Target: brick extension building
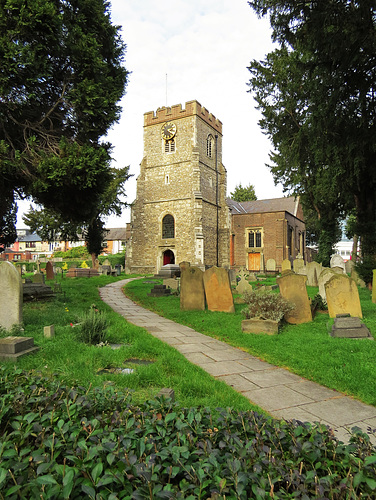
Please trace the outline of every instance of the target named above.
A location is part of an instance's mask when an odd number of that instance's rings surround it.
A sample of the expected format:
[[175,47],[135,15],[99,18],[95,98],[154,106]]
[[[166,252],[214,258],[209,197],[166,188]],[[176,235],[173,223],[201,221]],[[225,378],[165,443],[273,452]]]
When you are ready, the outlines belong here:
[[283,259],[296,257],[299,252],[304,256],[305,240],[305,228],[302,210],[299,202],[292,197],[241,203],[226,198],[226,170],[222,163],[222,123],[196,101],[188,101],[183,110],[181,105],[160,108],[155,112],[144,113],[144,156],[140,166],[140,174],[137,179],[137,198],[132,204],[130,231],[130,238],[127,243],[126,271],[136,273],[157,273],[164,264],[186,262],[204,269],[210,266],[235,267],[246,266],[248,270],[264,271],[267,259],[274,259],[279,270]]

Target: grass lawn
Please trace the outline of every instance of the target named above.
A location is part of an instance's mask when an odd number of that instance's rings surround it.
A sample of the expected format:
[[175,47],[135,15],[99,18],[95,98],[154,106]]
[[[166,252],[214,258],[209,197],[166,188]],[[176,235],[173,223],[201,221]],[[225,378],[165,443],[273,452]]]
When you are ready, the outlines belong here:
[[[362,340],[333,338],[328,333],[333,323],[327,314],[317,313],[313,322],[300,325],[284,325],[280,333],[275,336],[247,334],[241,332],[242,310],[244,305],[235,305],[236,313],[232,314],[204,311],[180,311],[179,297],[175,296],[157,298],[147,296],[153,285],[144,283],[145,279],[130,282],[126,287],[126,294],[136,302],[157,313],[175,321],[189,326],[202,333],[241,348],[266,361],[285,368],[299,375],[328,387],[353,396],[369,404],[376,405],[376,345],[374,341],[366,339]],[[364,322],[373,336],[376,336],[376,305],[371,302],[371,292],[367,289],[359,289]],[[308,287],[308,295],[313,298],[318,292],[318,288]]]
[[[179,352],[152,336],[143,329],[130,324],[121,316],[100,300],[98,288],[110,283],[127,277],[123,275],[119,277],[102,276],[87,278],[65,278],[60,280],[64,294],[57,294],[56,299],[45,301],[26,302],[23,307],[24,330],[20,335],[33,337],[35,344],[41,349],[35,354],[21,358],[17,361],[17,366],[26,370],[35,370],[44,375],[52,375],[71,385],[100,386],[110,383],[120,390],[132,390],[132,400],[136,403],[154,397],[162,387],[169,387],[175,390],[176,399],[182,406],[229,407],[241,410],[260,409],[252,405],[249,401],[222,382],[215,380],[203,370],[187,361]],[[75,326],[94,303],[98,310],[106,313],[110,324],[108,342],[124,344],[119,350],[113,350],[110,346],[100,347],[88,345],[78,340],[79,326]],[[132,374],[97,373],[104,369],[118,368],[134,368]],[[43,327],[55,324],[55,338],[44,338]],[[139,365],[127,360],[133,359],[150,360],[151,364]],[[1,336],[8,336],[9,332],[1,331]]]

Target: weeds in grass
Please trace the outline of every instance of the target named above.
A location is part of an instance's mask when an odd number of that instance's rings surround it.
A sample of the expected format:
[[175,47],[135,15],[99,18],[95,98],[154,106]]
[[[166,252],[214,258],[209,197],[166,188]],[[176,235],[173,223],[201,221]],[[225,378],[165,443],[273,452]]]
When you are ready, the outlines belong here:
[[109,322],[106,314],[97,310],[95,307],[91,307],[89,311],[84,315],[82,317],[79,323],[78,331],[77,333],[79,340],[87,344],[93,345],[106,343],[108,339],[108,334]]

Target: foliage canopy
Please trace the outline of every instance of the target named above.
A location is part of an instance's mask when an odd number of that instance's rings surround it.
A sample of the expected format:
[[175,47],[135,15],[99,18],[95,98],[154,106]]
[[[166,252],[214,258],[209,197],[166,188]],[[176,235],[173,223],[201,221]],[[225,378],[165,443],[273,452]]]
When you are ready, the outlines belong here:
[[257,197],[255,191],[254,186],[250,184],[247,186],[243,187],[241,183],[240,182],[237,186],[236,184],[234,191],[230,193],[231,198],[234,200],[238,202],[251,201],[257,200]]
[[30,197],[37,203],[59,215],[62,219],[75,223],[91,220],[96,217],[106,186],[112,179],[110,164],[110,144],[101,142],[111,125],[118,120],[120,112],[118,102],[124,93],[128,74],[123,65],[125,46],[119,34],[120,28],[111,24],[108,2],[103,0],[37,0],[27,3],[22,0],[0,0],[0,197],[2,201],[0,208],[0,234],[4,232],[9,212],[14,211],[17,198]]

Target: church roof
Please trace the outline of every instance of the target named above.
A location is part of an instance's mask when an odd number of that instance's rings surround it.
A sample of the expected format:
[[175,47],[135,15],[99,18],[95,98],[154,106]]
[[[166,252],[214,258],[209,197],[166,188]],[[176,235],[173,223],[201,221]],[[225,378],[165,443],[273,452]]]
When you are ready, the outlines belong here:
[[294,196],[290,196],[288,197],[277,198],[271,199],[250,201],[242,202],[238,202],[230,198],[226,198],[227,206],[228,204],[230,210],[233,215],[242,214],[261,213],[278,212],[285,211],[297,217],[299,198]]
[[106,229],[107,233],[105,236],[105,240],[110,241],[125,241],[127,238],[127,232],[126,227],[122,227],[124,228],[110,228]]

